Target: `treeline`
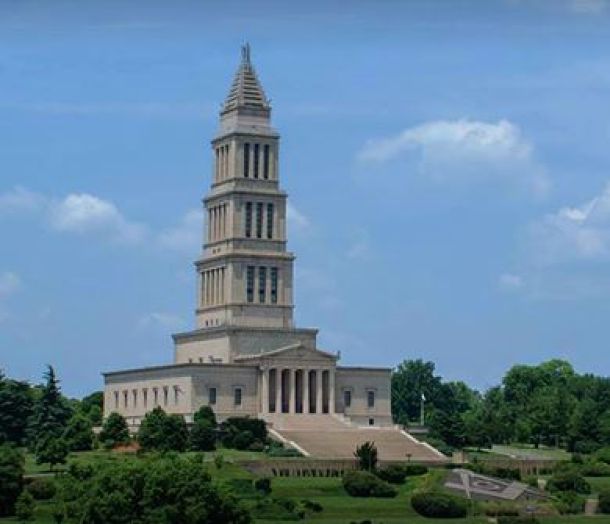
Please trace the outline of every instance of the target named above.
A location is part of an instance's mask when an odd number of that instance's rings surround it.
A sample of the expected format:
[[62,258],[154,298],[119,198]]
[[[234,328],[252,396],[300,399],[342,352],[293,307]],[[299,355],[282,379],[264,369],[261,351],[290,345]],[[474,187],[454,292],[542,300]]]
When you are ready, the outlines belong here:
[[103,396],[101,392],[94,393],[80,400],[69,399],[62,395],[53,367],[49,366],[44,375],[44,383],[40,385],[32,385],[27,382],[10,379],[0,372],[0,444],[6,443],[18,446],[26,446],[34,453],[39,463],[60,463],[70,451],[82,451],[92,449],[94,444],[93,426],[101,424],[103,409]]
[[467,446],[482,447],[511,442],[530,443],[537,447],[542,444],[563,447],[570,451],[588,454],[610,444],[610,378],[576,373],[569,362],[555,359],[536,365],[515,365],[507,372],[500,384],[481,393],[460,382],[446,382],[435,374],[435,364],[419,360],[406,360],[396,368],[392,377],[392,409],[396,422],[407,425],[419,419],[422,394],[425,398],[426,424],[439,447],[460,448]]

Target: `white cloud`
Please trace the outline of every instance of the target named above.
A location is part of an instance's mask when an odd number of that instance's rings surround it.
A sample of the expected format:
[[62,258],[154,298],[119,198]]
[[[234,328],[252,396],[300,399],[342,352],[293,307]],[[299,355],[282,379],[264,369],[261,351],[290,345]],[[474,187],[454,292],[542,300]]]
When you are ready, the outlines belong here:
[[531,247],[535,261],[540,264],[547,265],[576,260],[587,260],[591,261],[609,258],[610,252],[610,182],[599,195],[578,206],[561,208],[556,213],[550,214],[532,225],[530,229],[530,235]]
[[6,271],[0,274],[0,299],[4,299],[13,294],[21,287],[22,283],[20,278],[15,272]]
[[201,248],[203,229],[203,213],[201,209],[194,209],[187,212],[177,226],[163,230],[158,237],[158,242],[160,247],[186,253],[195,256]]
[[523,288],[524,285],[524,281],[522,277],[518,275],[509,273],[505,273],[500,276],[498,282],[499,287],[504,290],[517,290]]
[[569,9],[575,13],[586,14],[597,14],[602,12],[607,9],[609,4],[607,0],[568,0],[567,4]]
[[421,173],[438,182],[454,180],[482,181],[488,179],[504,179],[522,184],[530,191],[538,195],[544,195],[549,189],[549,181],[544,169],[535,162],[532,145],[524,138],[518,126],[506,120],[490,123],[463,119],[454,121],[441,120],[429,122],[406,129],[396,136],[370,140],[365,145],[358,156],[361,161],[382,163],[404,155],[417,155]]
[[81,234],[93,232],[102,232],[117,240],[127,242],[139,242],[145,234],[145,227],[140,224],[127,220],[112,202],[97,197],[89,194],[82,194],[70,194],[59,202],[51,203],[49,216],[51,227],[58,231]]
[[160,328],[163,330],[178,330],[184,328],[186,324],[185,320],[178,315],[165,312],[154,312],[141,316],[136,323],[136,327],[141,330],[146,330],[152,328]]
[[304,230],[309,228],[311,224],[309,218],[298,210],[294,205],[289,202],[287,204],[287,218],[289,226],[297,230]]

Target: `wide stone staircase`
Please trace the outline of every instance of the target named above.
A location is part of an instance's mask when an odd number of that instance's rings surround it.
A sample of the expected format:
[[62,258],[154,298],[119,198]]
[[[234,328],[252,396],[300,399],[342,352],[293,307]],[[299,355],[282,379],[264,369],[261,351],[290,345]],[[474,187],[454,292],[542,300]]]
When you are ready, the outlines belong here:
[[395,427],[362,427],[353,425],[349,420],[338,415],[321,414],[304,416],[283,414],[266,416],[271,436],[299,450],[308,457],[323,459],[353,459],[356,447],[367,441],[374,441],[380,461],[405,461],[429,463],[444,463],[448,461],[447,457],[427,444],[419,441],[406,432]]

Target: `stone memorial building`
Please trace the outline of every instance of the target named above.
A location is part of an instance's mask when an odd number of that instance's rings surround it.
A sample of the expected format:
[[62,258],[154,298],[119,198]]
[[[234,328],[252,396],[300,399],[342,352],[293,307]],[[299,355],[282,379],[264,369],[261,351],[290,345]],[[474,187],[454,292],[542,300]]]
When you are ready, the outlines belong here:
[[202,254],[195,264],[197,276],[196,330],[173,335],[175,351],[173,364],[104,373],[105,385],[104,399],[105,415],[115,411],[123,415],[132,427],[137,427],[146,413],[159,405],[168,412],[184,415],[188,423],[201,406],[210,405],[220,420],[233,416],[260,417],[268,422],[274,436],[295,446],[308,455],[324,456],[329,448],[326,442],[310,442],[326,431],[339,433],[337,437],[345,443],[343,452],[331,452],[332,456],[351,455],[354,449],[347,435],[355,441],[368,438],[363,428],[385,429],[383,436],[415,450],[430,460],[440,460],[442,455],[391,425],[390,368],[350,367],[339,365],[339,354],[317,347],[317,329],[295,327],[293,317],[293,275],[294,255],[287,250],[286,193],[280,188],[279,134],[271,125],[271,107],[251,62],[248,45],[242,48],[241,62],[221,111],[218,132],[211,142],[213,162],[211,188],[204,200],[206,223]]

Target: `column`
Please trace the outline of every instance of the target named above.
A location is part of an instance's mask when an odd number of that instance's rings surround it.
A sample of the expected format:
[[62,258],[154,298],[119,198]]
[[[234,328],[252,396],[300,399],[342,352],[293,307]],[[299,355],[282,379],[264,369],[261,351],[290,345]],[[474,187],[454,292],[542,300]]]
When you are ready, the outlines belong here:
[[206,304],[206,288],[207,290],[206,281],[206,272],[202,272],[201,275],[201,289],[200,294],[201,292],[200,301],[200,306],[205,306]]
[[296,414],[296,396],[297,392],[296,383],[296,370],[293,368],[290,369],[289,393],[289,414]]
[[262,366],[261,371],[262,375],[261,386],[261,399],[262,407],[261,411],[263,414],[267,414],[269,410],[269,369]]
[[282,368],[276,368],[276,408],[275,413],[282,413]]
[[335,369],[331,368],[329,371],[329,377],[328,381],[329,393],[328,395],[329,399],[329,414],[335,414]]
[[303,369],[302,371],[303,383],[302,381],[303,389],[302,387],[303,407],[303,414],[309,414],[309,369]]
[[207,241],[210,242],[211,242],[211,209],[208,209],[207,231]]
[[323,382],[322,378],[323,374],[323,370],[317,368],[316,373],[316,414],[323,414]]

